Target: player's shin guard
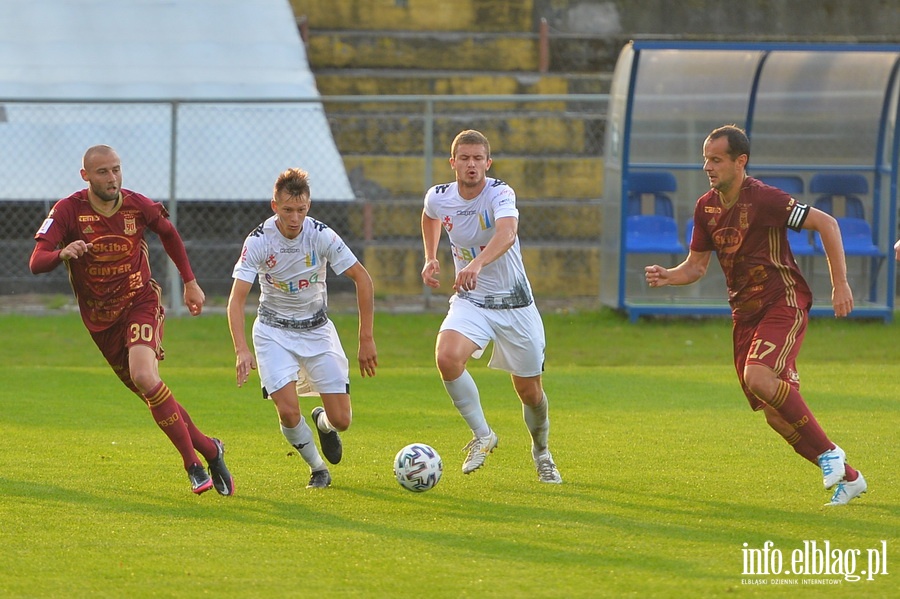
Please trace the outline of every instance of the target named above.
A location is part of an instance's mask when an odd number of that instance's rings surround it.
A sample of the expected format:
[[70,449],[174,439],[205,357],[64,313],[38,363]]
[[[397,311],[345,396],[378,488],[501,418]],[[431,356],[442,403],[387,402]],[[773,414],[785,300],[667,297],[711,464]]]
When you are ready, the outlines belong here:
[[282,433],[287,441],[294,447],[312,470],[322,469],[324,462],[313,440],[313,434],[304,417],[301,415],[299,423],[293,428],[285,427],[282,423],[281,428]]
[[176,401],[180,414],[186,425],[190,436],[193,447],[208,461],[218,458],[218,449],[213,441],[206,435],[201,432],[195,425],[184,407]]
[[484,415],[477,386],[468,371],[464,370],[460,377],[452,381],[443,381],[444,386],[451,398],[455,406],[476,437],[486,437],[491,431]]
[[533,441],[532,452],[535,459],[540,455],[546,452],[548,448],[548,443],[550,423],[548,415],[548,401],[545,393],[537,406],[530,406],[523,403],[523,417]]
[[775,394],[767,403],[778,412],[783,419],[792,425],[801,436],[803,441],[819,455],[833,448],[834,444],[830,441],[798,391],[786,381],[780,381]]
[[153,417],[159,427],[167,436],[182,456],[185,469],[194,464],[200,463],[194,448],[187,425],[182,417],[179,405],[164,382],[160,381],[160,383],[144,396]]

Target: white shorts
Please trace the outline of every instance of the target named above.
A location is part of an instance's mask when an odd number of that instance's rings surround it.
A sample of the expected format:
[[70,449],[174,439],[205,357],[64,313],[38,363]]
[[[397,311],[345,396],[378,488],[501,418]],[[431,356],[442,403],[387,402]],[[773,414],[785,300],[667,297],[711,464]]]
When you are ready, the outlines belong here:
[[298,381],[298,372],[303,371],[313,391],[317,393],[349,393],[349,364],[334,325],[330,320],[316,329],[303,331],[273,327],[262,323],[257,319],[253,325],[253,341],[262,388],[269,394]]
[[495,369],[503,370],[520,377],[528,377],[540,375],[543,370],[545,345],[545,333],[540,313],[534,303],[527,307],[508,309],[487,309],[478,307],[466,300],[453,295],[450,300],[450,308],[439,330],[451,330],[457,331],[475,343],[480,349],[472,355],[477,359],[492,340],[494,346],[488,366]]

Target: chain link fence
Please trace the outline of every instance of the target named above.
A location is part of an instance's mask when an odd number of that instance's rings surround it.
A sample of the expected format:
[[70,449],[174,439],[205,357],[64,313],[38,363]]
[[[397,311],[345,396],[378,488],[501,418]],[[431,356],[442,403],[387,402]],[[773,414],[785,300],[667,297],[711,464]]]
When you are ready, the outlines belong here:
[[[520,212],[520,238],[536,293],[543,297],[597,296],[603,139],[608,97],[604,94],[547,96],[416,96],[326,97],[314,102],[54,102],[0,101],[0,159],[7,174],[0,195],[0,296],[71,293],[64,267],[36,277],[28,269],[34,234],[56,201],[86,186],[79,174],[81,157],[88,146],[104,142],[116,148],[123,162],[123,186],[165,203],[184,240],[197,278],[210,299],[224,298],[230,290],[232,269],[247,233],[271,214],[269,200],[275,177],[284,168],[297,166],[310,171],[313,201],[310,215],[334,227],[371,272],[379,297],[406,296],[428,301],[419,277],[421,262],[420,220],[422,198],[428,186],[454,179],[447,160],[452,139],[461,129],[478,128],[491,139],[494,164],[489,174],[508,181],[518,193]],[[174,307],[180,303],[180,280],[155,236],[150,236],[152,268]],[[352,282],[344,277],[330,277],[331,292],[352,291]],[[309,131],[305,126],[323,113],[329,126],[323,131]],[[443,264],[452,269],[445,239]]]

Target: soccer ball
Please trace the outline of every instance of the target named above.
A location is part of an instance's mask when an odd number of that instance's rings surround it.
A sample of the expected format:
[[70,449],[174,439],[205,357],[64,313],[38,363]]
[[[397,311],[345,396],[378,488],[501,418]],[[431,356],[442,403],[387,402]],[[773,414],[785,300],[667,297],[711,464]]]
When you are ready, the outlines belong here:
[[404,488],[413,492],[422,492],[427,491],[437,485],[442,475],[442,461],[440,456],[431,446],[421,443],[413,443],[402,448],[397,454],[394,460],[394,473],[399,484]]

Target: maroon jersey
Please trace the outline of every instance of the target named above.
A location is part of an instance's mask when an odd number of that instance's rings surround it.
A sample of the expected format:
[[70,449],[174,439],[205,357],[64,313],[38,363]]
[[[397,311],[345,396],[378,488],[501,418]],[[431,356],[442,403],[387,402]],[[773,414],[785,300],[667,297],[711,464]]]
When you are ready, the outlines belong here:
[[811,306],[812,294],[797,265],[788,242],[786,227],[799,231],[810,209],[807,205],[799,203],[787,193],[746,176],[737,201],[731,208],[725,207],[716,191],[711,190],[698,199],[694,214],[694,230],[690,249],[697,251],[715,251],[725,276],[729,295],[729,300],[735,319],[743,320],[757,318],[769,306],[780,304],[807,310]]
[[135,192],[121,189],[119,208],[111,216],[103,216],[92,208],[85,189],[57,202],[35,236],[35,240],[44,240],[59,249],[79,239],[94,245],[82,258],[66,261],[69,276],[86,327],[92,332],[102,331],[112,325],[131,304],[148,294],[155,294],[151,277],[147,242],[144,237],[145,230],[149,229],[160,235],[167,252],[172,258],[185,281],[194,280],[184,247],[163,205]]

